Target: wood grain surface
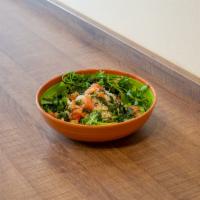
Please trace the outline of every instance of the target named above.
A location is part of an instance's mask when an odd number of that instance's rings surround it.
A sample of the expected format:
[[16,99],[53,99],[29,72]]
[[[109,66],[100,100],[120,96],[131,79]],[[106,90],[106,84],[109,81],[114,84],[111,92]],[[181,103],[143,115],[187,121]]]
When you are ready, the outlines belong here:
[[[89,43],[75,36],[68,26],[51,14],[45,6],[38,1],[8,0],[1,0],[0,5],[0,200],[130,200],[200,200],[200,106],[191,101],[187,101],[167,90],[144,71],[133,66],[125,67],[120,61]],[[137,134],[117,141],[101,144],[91,144],[74,142],[58,134],[44,123],[36,109],[35,100],[35,92],[41,84],[53,76],[69,70],[91,67],[105,68],[105,66],[130,72],[135,72],[147,79],[154,85],[158,95],[158,104],[150,120]]]

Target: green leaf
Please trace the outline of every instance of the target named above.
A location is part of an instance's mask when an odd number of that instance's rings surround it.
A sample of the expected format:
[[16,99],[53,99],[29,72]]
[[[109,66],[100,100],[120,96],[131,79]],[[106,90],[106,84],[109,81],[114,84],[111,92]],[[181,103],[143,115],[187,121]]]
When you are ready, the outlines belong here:
[[121,100],[124,105],[125,105],[129,103],[129,99],[128,99],[127,95],[123,94],[125,93],[120,93]]
[[65,91],[65,84],[63,82],[59,82],[61,83],[58,83],[52,86],[46,91],[44,93],[41,97],[41,99],[53,99],[55,96],[60,94]]
[[97,125],[100,121],[101,123],[102,118],[101,120],[101,113],[98,111],[94,111],[92,112],[87,116],[80,121],[84,124],[91,125]]
[[41,102],[41,105],[49,104],[53,104],[52,100],[45,99],[41,99],[40,104]]
[[140,89],[141,92],[144,92],[148,90],[148,85],[143,85]]

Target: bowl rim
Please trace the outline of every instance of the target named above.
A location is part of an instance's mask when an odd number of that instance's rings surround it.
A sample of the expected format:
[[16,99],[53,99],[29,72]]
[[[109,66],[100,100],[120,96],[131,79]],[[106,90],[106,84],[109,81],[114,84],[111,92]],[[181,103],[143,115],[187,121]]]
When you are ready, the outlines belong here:
[[51,78],[40,86],[36,93],[35,99],[37,108],[38,108],[41,113],[52,120],[61,124],[66,125],[73,127],[90,128],[96,129],[98,128],[99,129],[107,127],[116,126],[114,127],[123,125],[128,124],[139,119],[143,117],[149,113],[151,113],[157,102],[157,95],[153,86],[147,81],[141,77],[135,74],[136,73],[131,73],[113,69],[99,68],[87,68],[80,70],[71,70],[76,73],[80,73],[84,74],[85,72],[94,73],[98,71],[104,71],[107,73],[113,74],[112,73],[124,76],[127,76],[146,84],[149,87],[153,94],[154,100],[153,98],[153,102],[149,109],[146,111],[141,115],[137,117],[129,119],[123,122],[114,123],[110,123],[101,125],[92,125],[76,124],[69,122],[64,121],[56,118],[51,115],[45,111],[44,110],[41,106],[39,102],[39,95],[42,89],[51,82],[55,80],[61,78],[64,73],[61,74],[53,77]]

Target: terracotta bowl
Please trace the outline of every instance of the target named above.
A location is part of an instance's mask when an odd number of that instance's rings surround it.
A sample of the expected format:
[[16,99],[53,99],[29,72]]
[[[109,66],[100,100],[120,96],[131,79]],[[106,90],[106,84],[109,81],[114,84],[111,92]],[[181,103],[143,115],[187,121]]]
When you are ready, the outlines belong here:
[[[117,124],[101,125],[96,126],[94,125],[88,125],[74,124],[57,119],[52,116],[43,110],[43,109],[40,105],[39,100],[41,96],[48,88],[61,81],[61,75],[53,78],[48,81],[38,89],[36,96],[36,104],[41,114],[45,120],[49,125],[60,133],[72,139],[82,141],[94,142],[98,142],[109,141],[121,138],[133,133],[143,126],[144,124],[150,116],[155,106],[156,100],[156,94],[154,88],[145,80],[134,74],[113,70],[104,70],[106,73],[113,74],[124,75],[130,77],[148,85],[153,95],[153,101],[151,107],[144,113],[140,116],[136,118],[131,119],[124,122],[116,123]],[[90,74],[95,73],[100,70],[94,69],[87,69],[76,71],[77,73],[86,74]]]

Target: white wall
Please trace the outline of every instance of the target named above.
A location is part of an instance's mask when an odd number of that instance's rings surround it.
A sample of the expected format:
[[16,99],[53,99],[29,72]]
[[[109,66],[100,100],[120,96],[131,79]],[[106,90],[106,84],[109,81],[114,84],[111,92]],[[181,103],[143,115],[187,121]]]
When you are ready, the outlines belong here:
[[144,47],[178,65],[196,75],[200,77],[200,0],[57,0],[89,17],[97,22],[130,39]]

